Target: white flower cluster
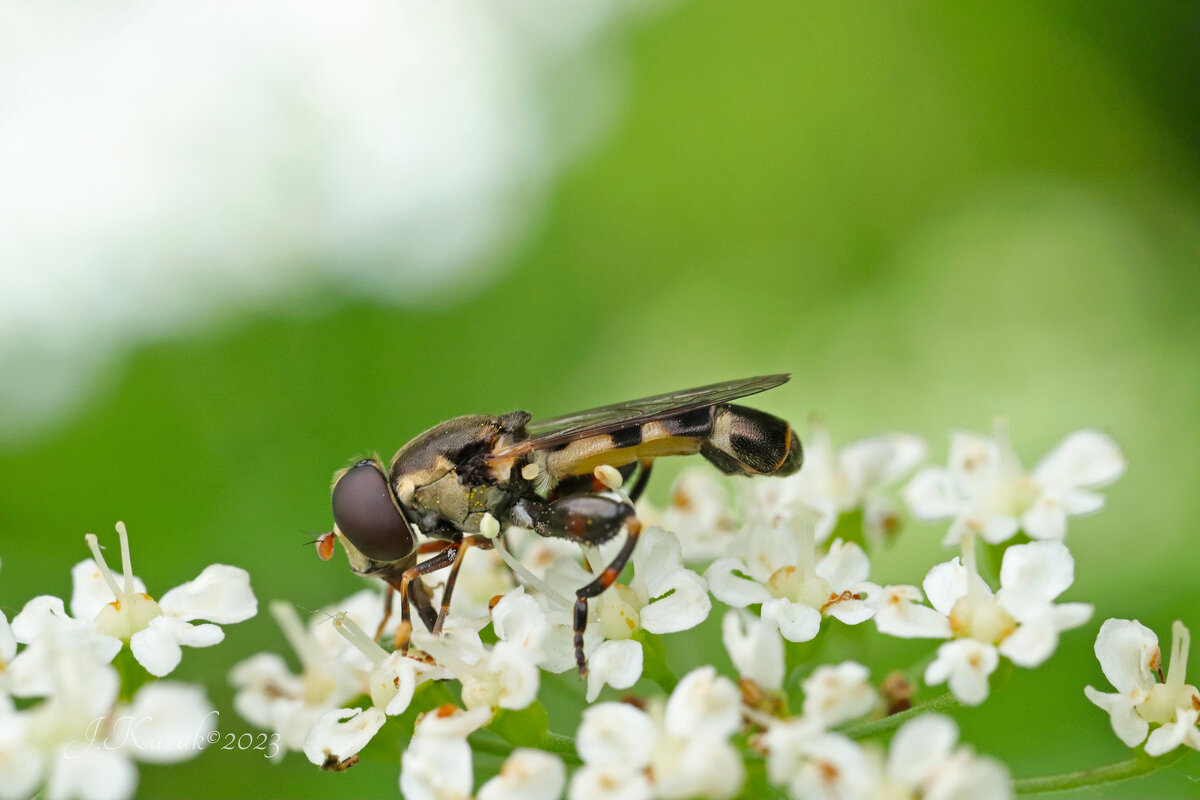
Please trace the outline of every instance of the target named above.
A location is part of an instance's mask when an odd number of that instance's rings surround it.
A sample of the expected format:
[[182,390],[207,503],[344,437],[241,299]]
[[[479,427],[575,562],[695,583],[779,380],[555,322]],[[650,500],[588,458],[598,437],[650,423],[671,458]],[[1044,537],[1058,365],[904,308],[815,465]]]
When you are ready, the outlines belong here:
[[[171,681],[151,680],[171,673],[181,660],[181,646],[212,646],[224,638],[220,625],[247,620],[258,611],[245,570],[220,564],[208,567],[194,580],[168,591],[156,602],[132,571],[126,526],[117,523],[123,574],[112,574],[92,533],[85,537],[95,556],[74,566],[69,615],[61,598],[45,595],[30,599],[10,623],[0,611],[0,798],[27,798],[42,788],[48,800],[122,800],[133,795],[138,777],[134,761],[169,763],[194,758],[216,733],[215,716],[202,687]],[[111,662],[128,646],[125,675]]]
[[[324,770],[354,767],[364,749],[395,750],[400,792],[409,800],[631,800],[746,797],[768,790],[795,798],[1008,798],[1015,788],[1005,767],[959,743],[957,726],[929,708],[986,702],[1002,661],[1032,669],[1053,656],[1062,634],[1091,620],[1092,604],[1060,599],[1073,585],[1075,560],[1064,542],[1067,518],[1101,508],[1099,488],[1120,477],[1125,463],[1113,440],[1093,430],[1071,434],[1029,473],[1023,471],[1000,425],[995,439],[955,433],[948,468],[925,467],[901,488],[926,451],[915,437],[891,433],[835,451],[822,427],[814,431],[807,464],[796,476],[749,481],[737,510],[728,507],[722,484],[703,472],[684,473],[673,489],[668,509],[638,508],[646,527],[625,573],[589,604],[584,644],[590,674],[577,690],[586,704],[574,738],[549,729],[550,715],[537,699],[546,675],[574,671],[575,592],[599,576],[624,540],[586,549],[485,520],[481,528],[492,544],[466,550],[453,606],[436,636],[418,623],[406,651],[383,648],[399,631],[377,591],[366,589],[304,620],[289,603],[273,602],[271,611],[300,662],[298,674],[277,654],[259,653],[233,667],[234,705],[244,719],[275,734],[271,757],[297,751]],[[258,607],[245,570],[218,564],[155,600],[132,572],[127,531],[118,522],[122,571],[111,572],[95,535],[85,537],[94,557],[75,565],[70,603],[53,596],[34,597],[11,621],[0,612],[0,800],[43,792],[50,799],[122,800],[135,792],[136,760],[163,763],[190,758],[215,735],[215,717],[201,687],[156,680],[177,668],[184,647],[210,646],[223,639],[221,626],[253,617]],[[1156,635],[1136,621],[1109,618],[1101,627],[1094,648],[1113,694],[1086,687],[1085,696],[1108,713],[1118,738],[1152,758],[1200,744],[1200,692],[1185,680],[1191,634],[1176,621],[1167,673]],[[946,542],[960,554],[929,569],[919,585],[872,583],[869,551],[895,536],[907,516],[950,522]],[[883,636],[941,640],[930,657],[873,684],[868,668],[855,660],[815,663],[825,638],[870,620]],[[714,599],[725,604],[719,632],[738,681],[695,663],[676,680],[664,635],[696,628],[710,616]],[[474,753],[505,755],[498,773],[476,786]],[[609,468],[596,477],[619,495],[621,477]],[[433,575],[425,585],[437,607],[444,588]],[[894,731],[886,748],[872,738]]]
[[[632,558],[632,569],[590,604],[585,646],[590,669],[585,694],[590,704],[608,687],[628,691],[644,677],[671,691],[597,703],[584,710],[576,741],[537,729],[541,675],[572,670],[574,593],[610,561],[621,540],[587,550],[510,528],[491,550],[469,549],[453,606],[440,636],[416,628],[407,655],[382,649],[395,627],[384,623],[380,596],[366,590],[303,623],[288,605],[272,608],[304,667],[294,675],[277,656],[260,653],[232,671],[240,713],[325,769],[345,769],[393,717],[414,731],[401,757],[400,787],[407,798],[473,797],[472,740],[495,751],[497,735],[513,745],[501,773],[480,788],[477,797],[614,798],[732,798],[748,784],[745,754],[755,748],[766,757],[766,779],[797,797],[1008,797],[1012,790],[1006,769],[958,744],[955,723],[934,713],[915,716],[897,731],[887,752],[855,739],[855,724],[870,733],[896,728],[887,715],[908,707],[913,692],[945,683],[958,703],[982,704],[1001,660],[1030,669],[1050,659],[1063,632],[1087,623],[1094,610],[1089,603],[1058,601],[1074,582],[1074,559],[1064,543],[1067,517],[1099,510],[1104,499],[1094,491],[1118,478],[1125,465],[1113,440],[1093,430],[1070,435],[1029,473],[1023,471],[1000,424],[994,439],[962,432],[952,436],[949,468],[926,467],[900,487],[925,457],[926,445],[914,436],[890,433],[835,450],[819,423],[811,435],[805,467],[793,477],[750,480],[735,511],[727,505],[724,485],[704,471],[685,472],[673,487],[667,508],[638,507],[647,527]],[[1150,633],[1111,633],[1108,622],[1096,649],[1118,695],[1087,694],[1113,715],[1113,725],[1125,741],[1146,742],[1151,755],[1196,739],[1197,692],[1184,684],[1182,667],[1155,684]],[[809,642],[830,627],[869,621],[884,635],[945,640],[926,665],[877,689],[863,664],[796,664],[795,644]],[[869,550],[896,535],[908,516],[951,523],[946,541],[961,554],[929,569],[920,585],[872,583]],[[710,666],[698,666],[676,683],[664,659],[661,635],[695,628],[712,612],[711,596],[729,607],[721,622],[722,641],[740,679],[737,685]],[[995,566],[991,583],[977,563],[985,547]],[[1186,660],[1187,632],[1176,635],[1176,660]],[[513,741],[514,720],[533,732]],[[1142,662],[1120,653],[1139,646]]]

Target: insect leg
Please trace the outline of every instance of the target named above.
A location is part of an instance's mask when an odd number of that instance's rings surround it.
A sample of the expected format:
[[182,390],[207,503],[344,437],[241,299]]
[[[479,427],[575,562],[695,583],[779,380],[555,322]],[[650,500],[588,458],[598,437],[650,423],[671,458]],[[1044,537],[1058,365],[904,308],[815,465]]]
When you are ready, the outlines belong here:
[[457,548],[457,553],[443,591],[440,609],[431,631],[434,635],[440,633],[448,614],[451,598],[465,554],[469,548],[473,546],[482,549],[490,549],[492,545],[491,541],[481,536],[467,536],[455,545],[450,545]]
[[624,500],[598,494],[576,494],[559,498],[551,502],[529,497],[520,499],[509,512],[509,520],[520,527],[532,527],[539,535],[570,540],[582,545],[599,545],[611,539],[624,527],[627,531],[627,538],[618,554],[607,568],[590,583],[578,590],[574,610],[574,640],[576,660],[581,675],[588,673],[583,645],[588,611],[588,599],[597,596],[614,583],[634,550],[642,527],[631,504]]
[[385,590],[384,605],[382,618],[377,629],[374,638],[377,643],[381,640],[387,623],[390,619],[393,608],[393,602],[394,588],[388,583]]
[[418,580],[410,585],[410,598],[427,630],[432,630],[436,622],[437,614],[427,588],[422,581]]
[[621,549],[615,558],[595,580],[578,590],[574,608],[573,625],[575,654],[579,675],[583,676],[587,674],[587,664],[584,649],[584,634],[586,629],[588,613],[588,599],[599,595],[614,583],[635,549],[641,530],[641,524],[633,514],[633,508],[628,506],[630,515],[626,518],[627,538]]
[[412,626],[409,606],[410,600],[410,583],[419,576],[433,572],[453,564],[456,553],[456,548],[447,548],[433,557],[404,571],[401,578],[399,587],[402,619],[395,636],[395,648],[406,654],[411,636]]
[[629,498],[632,502],[636,502],[643,493],[647,485],[653,464],[653,459],[644,459],[638,462],[639,466],[639,474],[628,494]]

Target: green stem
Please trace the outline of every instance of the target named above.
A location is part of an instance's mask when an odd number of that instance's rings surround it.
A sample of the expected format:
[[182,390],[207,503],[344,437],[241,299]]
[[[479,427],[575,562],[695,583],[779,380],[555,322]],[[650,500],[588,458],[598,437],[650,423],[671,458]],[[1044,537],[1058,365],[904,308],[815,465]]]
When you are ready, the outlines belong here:
[[1188,751],[1187,747],[1181,745],[1171,752],[1158,757],[1150,757],[1140,750],[1135,757],[1126,761],[1102,767],[1047,776],[1019,779],[1014,781],[1013,788],[1016,795],[1023,796],[1068,790],[1078,788],[1113,783],[1149,774],[1172,764],[1184,756]]
[[[577,765],[582,763],[576,751],[574,738],[551,731],[547,731],[543,738],[538,744],[539,749],[558,754],[569,764]],[[474,752],[506,757],[519,747],[502,739],[475,732],[469,738],[469,744]]]
[[960,704],[949,691],[936,697],[916,705],[911,708],[880,719],[853,726],[843,731],[843,734],[852,739],[860,739],[886,732],[898,727],[914,717],[926,712],[943,711],[960,706]]
[[575,740],[571,737],[553,732],[548,730],[545,735],[541,743],[541,748],[549,752],[552,752],[578,759],[575,742]]

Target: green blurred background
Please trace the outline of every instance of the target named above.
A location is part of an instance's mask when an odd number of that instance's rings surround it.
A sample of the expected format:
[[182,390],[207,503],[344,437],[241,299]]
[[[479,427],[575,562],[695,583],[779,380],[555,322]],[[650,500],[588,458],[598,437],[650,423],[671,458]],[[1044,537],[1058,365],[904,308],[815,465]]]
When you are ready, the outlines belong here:
[[[221,732],[249,730],[231,709],[227,667],[257,650],[287,651],[264,603],[278,597],[312,610],[359,588],[341,556],[324,564],[304,542],[329,527],[328,484],[332,471],[364,450],[388,454],[422,429],[453,415],[525,408],[540,415],[761,372],[791,371],[793,382],[760,398],[761,407],[801,422],[822,413],[840,442],[888,429],[928,436],[937,463],[954,427],[989,432],[993,415],[1007,415],[1017,449],[1029,467],[1070,430],[1100,426],[1122,443],[1131,464],[1101,514],[1069,525],[1078,578],[1066,599],[1095,602],[1094,621],[1066,635],[1053,661],[1037,671],[1021,671],[983,707],[957,714],[967,742],[1008,762],[1017,777],[1102,765],[1130,755],[1082,692],[1084,683],[1108,688],[1091,651],[1096,629],[1107,616],[1138,618],[1166,640],[1176,617],[1200,634],[1200,570],[1196,570],[1200,314],[1200,137],[1198,4],[1192,2],[912,3],[850,7],[811,3],[680,1],[648,19],[619,44],[628,92],[613,127],[557,184],[550,206],[521,246],[488,274],[417,311],[364,301],[332,284],[300,287],[285,302],[130,351],[78,414],[46,436],[0,452],[0,606],[10,617],[36,593],[69,594],[69,567],[86,555],[83,532],[109,537],[118,518],[129,524],[135,569],[157,595],[217,560],[249,568],[263,610],[214,649],[188,651],[174,677],[205,682],[220,711]],[[210,751],[186,765],[140,768],[144,797],[395,796],[397,765],[372,761],[340,775],[321,774],[296,753],[274,766],[256,753]],[[875,581],[915,583],[939,559],[943,525],[913,526],[896,546],[875,558]],[[1193,755],[1154,778],[1077,796],[1196,797],[1200,760]],[[722,658],[717,614],[699,631],[670,641],[675,664]],[[920,657],[920,650],[871,635],[865,639],[875,676]],[[564,678],[545,692],[564,719],[582,689]],[[662,499],[677,465],[663,465],[650,495]],[[477,759],[477,779],[495,762]]]

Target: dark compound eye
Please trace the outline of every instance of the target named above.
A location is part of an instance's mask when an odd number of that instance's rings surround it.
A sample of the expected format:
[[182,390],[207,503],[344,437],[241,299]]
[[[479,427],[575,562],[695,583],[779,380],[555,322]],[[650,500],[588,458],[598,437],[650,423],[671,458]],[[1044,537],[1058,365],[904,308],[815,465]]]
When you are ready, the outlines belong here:
[[411,554],[414,547],[413,537],[407,523],[393,499],[386,478],[379,467],[371,460],[354,465],[337,481],[332,493],[332,513],[338,529],[358,550],[368,557],[380,561],[395,561]]

